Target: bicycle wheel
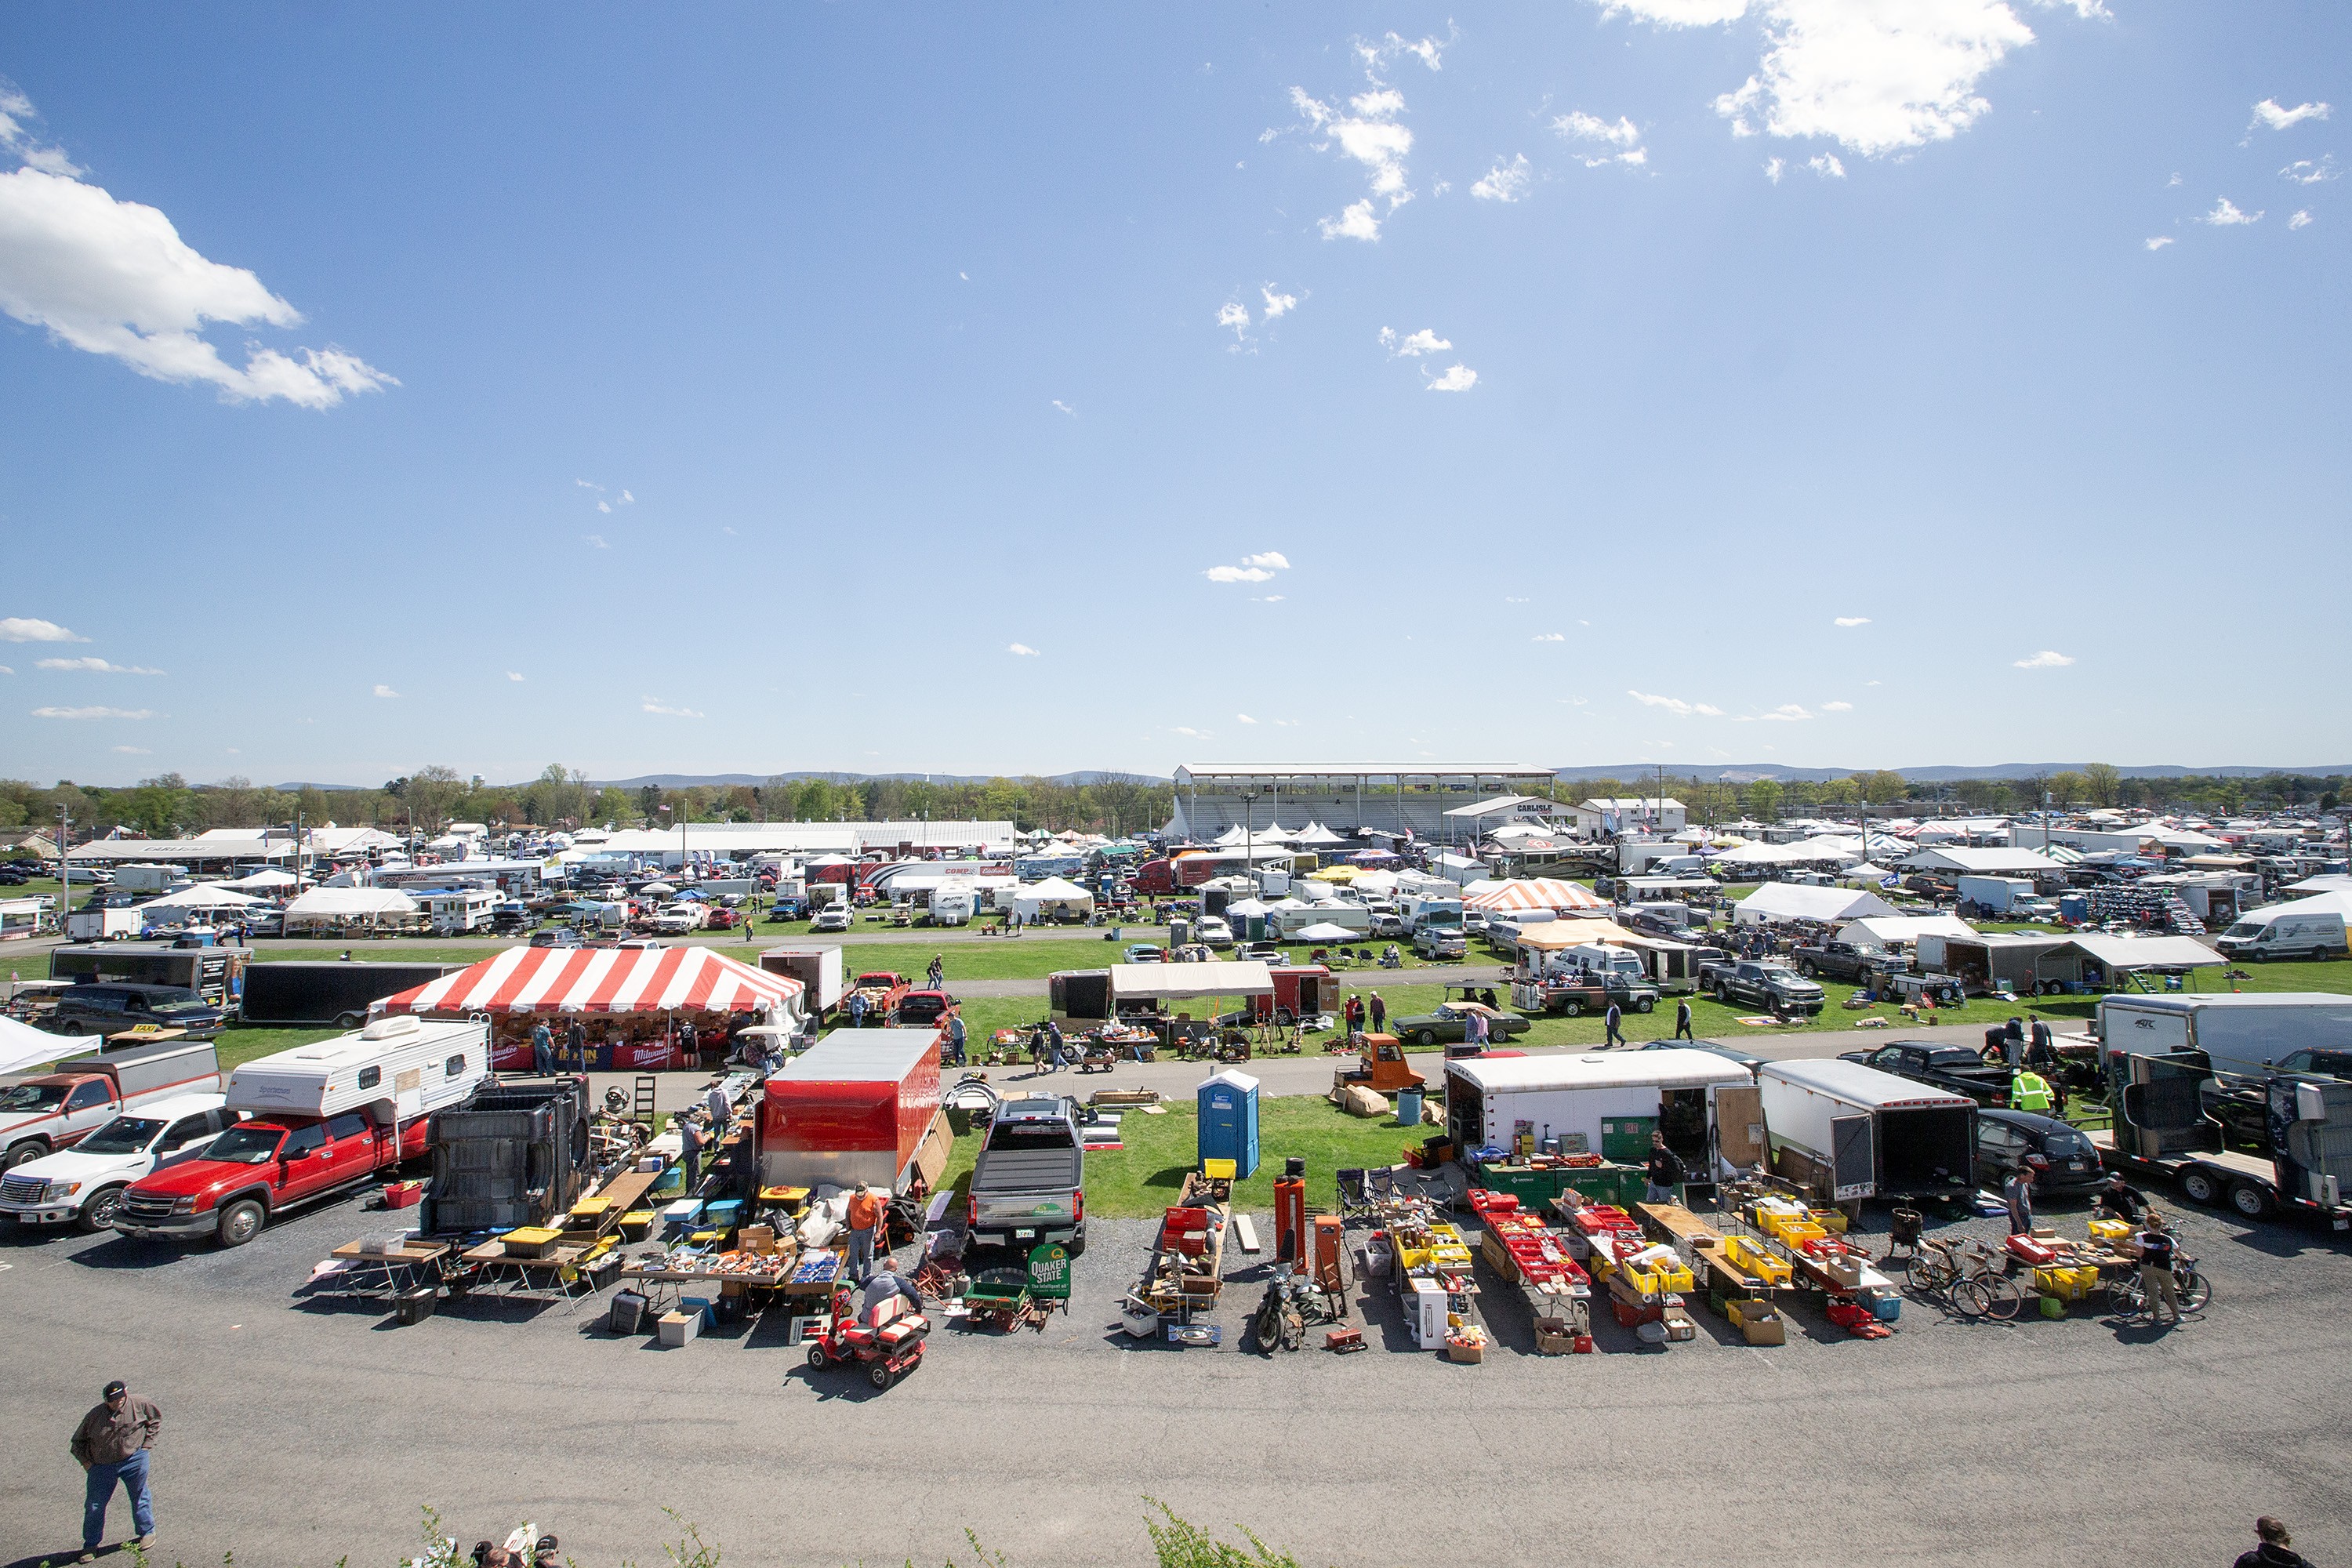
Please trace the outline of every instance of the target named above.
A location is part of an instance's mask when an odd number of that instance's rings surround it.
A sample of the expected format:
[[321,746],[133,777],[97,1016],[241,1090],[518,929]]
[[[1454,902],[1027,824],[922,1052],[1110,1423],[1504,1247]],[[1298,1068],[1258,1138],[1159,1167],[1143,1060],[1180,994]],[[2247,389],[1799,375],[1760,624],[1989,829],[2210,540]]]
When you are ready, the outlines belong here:
[[2118,1315],[2136,1318],[2147,1310],[2145,1294],[2135,1274],[2127,1275],[2107,1282],[2105,1289],[2110,1310]]
[[2185,1313],[2203,1311],[2211,1300],[2212,1289],[2210,1280],[2200,1272],[2192,1271],[2179,1292],[2180,1309]]
[[1906,1276],[1904,1289],[1920,1300],[1932,1301],[1943,1298],[1957,1274],[1949,1267],[1915,1258]]
[[1983,1279],[1975,1278],[1955,1280],[1948,1293],[1948,1298],[1954,1311],[1963,1318],[1974,1320],[1987,1316],[1990,1310],[1990,1293]]
[[2016,1279],[2003,1273],[1988,1270],[1976,1275],[1971,1281],[1986,1297],[1988,1315],[1997,1321],[2007,1321],[2014,1319],[2022,1309],[2026,1294]]

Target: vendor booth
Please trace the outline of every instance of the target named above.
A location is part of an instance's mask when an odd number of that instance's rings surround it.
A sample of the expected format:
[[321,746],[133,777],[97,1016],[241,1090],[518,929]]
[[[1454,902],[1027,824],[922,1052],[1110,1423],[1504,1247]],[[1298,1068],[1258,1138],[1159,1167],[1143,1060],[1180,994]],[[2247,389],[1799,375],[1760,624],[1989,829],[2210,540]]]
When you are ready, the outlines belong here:
[[800,982],[751,967],[703,947],[657,949],[509,949],[484,962],[394,995],[377,1005],[380,1011],[455,1018],[487,1014],[493,1019],[493,1064],[503,1071],[529,1068],[533,1026],[546,1022],[562,1047],[574,1016],[584,1024],[592,1067],[599,1070],[646,1070],[696,1064],[687,1059],[686,1025],[696,1031],[696,1056],[720,1051],[730,1022],[797,1025],[804,991]]
[[1749,1126],[1758,1122],[1753,1074],[1737,1061],[1706,1051],[1672,1048],[1616,1053],[1449,1060],[1445,1065],[1448,1131],[1464,1151],[1499,1150],[1507,1154],[1549,1147],[1567,1154],[1587,1153],[1637,1165],[1649,1158],[1653,1132],[1665,1133],[1669,1147],[1697,1173],[1711,1172],[1719,1149],[1739,1165],[1761,1157]]

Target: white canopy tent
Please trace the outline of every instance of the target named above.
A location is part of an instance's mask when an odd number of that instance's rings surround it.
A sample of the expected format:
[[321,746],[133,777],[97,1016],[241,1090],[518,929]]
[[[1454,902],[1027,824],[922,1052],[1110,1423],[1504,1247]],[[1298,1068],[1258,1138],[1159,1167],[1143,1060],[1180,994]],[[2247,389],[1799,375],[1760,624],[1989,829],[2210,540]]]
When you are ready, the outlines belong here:
[[16,1073],[30,1067],[53,1061],[77,1048],[77,1042],[47,1033],[13,1019],[0,1016],[0,1073]]
[[1801,921],[1829,923],[1868,917],[1895,915],[1897,911],[1883,899],[1866,890],[1782,883],[1768,883],[1734,906],[1735,923],[1745,925]]
[[1896,874],[1866,861],[1861,864],[1852,867],[1840,874],[1838,879],[1843,885],[1868,888],[1882,888],[1898,880]]
[[1859,947],[1893,948],[1916,943],[1921,936],[1929,934],[1967,939],[1976,934],[1974,929],[1954,915],[1937,914],[1926,916],[1904,915],[1867,917],[1853,921],[1836,929],[1836,938]]
[[2140,936],[2086,934],[2074,936],[2072,945],[2115,973],[2156,968],[2170,969],[2221,965],[2228,962],[2220,952],[2191,937],[2153,935]]
[[369,927],[415,923],[423,918],[417,902],[406,894],[390,889],[327,887],[313,889],[290,902],[285,910],[285,924],[289,932],[297,927],[312,928]]
[[168,910],[197,910],[248,908],[265,901],[251,895],[229,889],[215,882],[194,885],[173,893],[169,893],[137,906],[142,917],[152,919]]
[[1048,877],[1035,882],[1017,885],[1000,895],[999,904],[1009,903],[1015,915],[1025,921],[1043,914],[1091,913],[1095,903],[1093,893],[1062,878]]
[[1184,963],[1118,964],[1109,969],[1113,1000],[1136,999],[1177,1000],[1270,994],[1275,989],[1267,963],[1257,961],[1222,961]]
[[290,872],[272,868],[261,869],[245,877],[212,884],[216,887],[243,892],[258,893],[285,891],[299,886],[299,879]]

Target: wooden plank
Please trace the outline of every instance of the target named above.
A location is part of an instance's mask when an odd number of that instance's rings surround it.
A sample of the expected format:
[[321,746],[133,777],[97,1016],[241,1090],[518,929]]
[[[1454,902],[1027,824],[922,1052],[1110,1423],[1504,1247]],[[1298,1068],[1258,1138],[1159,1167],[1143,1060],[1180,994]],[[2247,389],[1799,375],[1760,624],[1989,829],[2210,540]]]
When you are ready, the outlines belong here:
[[1243,1250],[1248,1254],[1256,1254],[1260,1249],[1253,1222],[1247,1214],[1234,1215],[1232,1223],[1238,1234]]

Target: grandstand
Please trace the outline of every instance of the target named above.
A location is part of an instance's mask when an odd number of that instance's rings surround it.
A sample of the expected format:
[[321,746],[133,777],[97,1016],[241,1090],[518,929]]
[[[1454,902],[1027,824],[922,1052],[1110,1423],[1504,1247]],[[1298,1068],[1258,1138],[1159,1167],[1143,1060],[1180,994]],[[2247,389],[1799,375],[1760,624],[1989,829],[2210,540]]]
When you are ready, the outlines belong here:
[[1234,827],[1301,829],[1311,820],[1342,835],[1370,828],[1440,839],[1477,831],[1446,821],[1448,809],[1507,794],[1557,799],[1553,772],[1523,763],[1424,763],[1183,764],[1174,772],[1174,815],[1167,829],[1171,836],[1206,840]]

